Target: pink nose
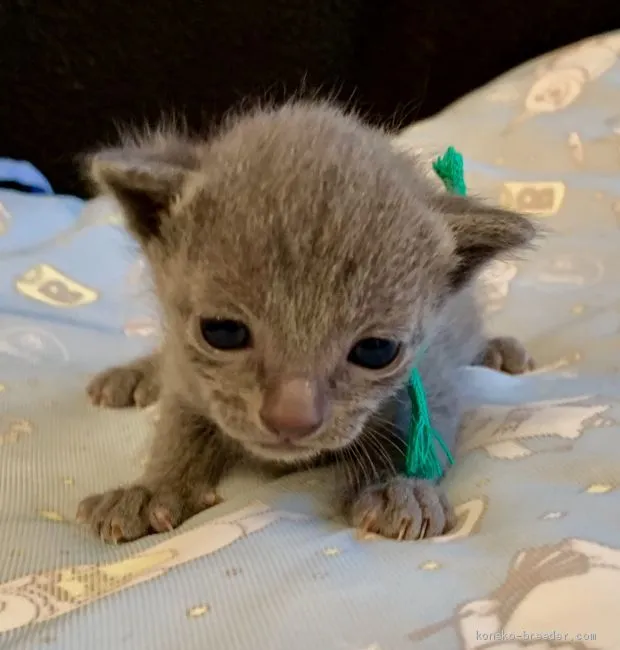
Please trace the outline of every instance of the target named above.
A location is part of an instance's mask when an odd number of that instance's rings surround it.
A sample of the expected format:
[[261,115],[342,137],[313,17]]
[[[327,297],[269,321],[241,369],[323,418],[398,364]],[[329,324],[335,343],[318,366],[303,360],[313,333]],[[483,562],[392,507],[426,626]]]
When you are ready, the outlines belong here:
[[296,440],[309,435],[318,430],[324,421],[326,407],[324,394],[317,382],[303,377],[291,377],[281,379],[268,387],[265,393],[260,416],[265,426],[283,440]]

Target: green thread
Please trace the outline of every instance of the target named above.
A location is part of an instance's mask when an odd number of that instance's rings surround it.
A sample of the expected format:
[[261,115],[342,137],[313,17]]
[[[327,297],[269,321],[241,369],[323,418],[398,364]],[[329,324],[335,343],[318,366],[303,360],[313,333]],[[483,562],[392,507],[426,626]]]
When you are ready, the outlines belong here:
[[[432,425],[425,392],[419,370],[415,366],[410,374],[407,386],[407,390],[411,406],[411,417],[409,426],[406,462],[406,476],[434,480],[441,478],[443,474],[442,464],[437,453],[437,444],[441,449],[451,466],[454,462],[454,458],[441,436]],[[434,171],[443,182],[448,191],[460,195],[466,195],[463,160],[462,155],[450,146],[444,155],[439,157],[433,164]]]
[[463,156],[452,147],[449,147],[443,156],[438,157],[436,161],[434,161],[433,166],[434,171],[443,182],[447,190],[452,193],[459,195],[466,195],[466,186],[464,178]]
[[406,471],[408,476],[434,480],[441,478],[443,474],[442,465],[437,455],[435,443],[439,444],[450,464],[454,463],[453,457],[441,436],[431,424],[427,402],[422,380],[418,369],[414,368],[410,375],[407,390],[411,404],[411,418],[409,426],[409,435],[406,462]]

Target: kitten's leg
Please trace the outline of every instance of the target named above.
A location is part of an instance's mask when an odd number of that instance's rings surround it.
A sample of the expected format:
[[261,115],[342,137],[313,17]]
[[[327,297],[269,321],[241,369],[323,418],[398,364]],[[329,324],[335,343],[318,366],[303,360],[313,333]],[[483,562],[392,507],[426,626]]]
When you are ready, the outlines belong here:
[[77,514],[78,521],[89,523],[93,531],[106,542],[116,543],[134,540],[153,532],[166,532],[175,528],[187,519],[219,502],[215,490],[221,478],[236,460],[236,450],[230,448],[212,423],[189,410],[175,399],[166,398],[157,427],[148,464],[143,476],[133,484],[90,496],[80,503]]
[[481,365],[510,374],[521,374],[535,369],[535,362],[526,349],[516,338],[510,337],[498,337],[489,340],[480,358],[476,360],[476,365]]
[[158,354],[154,353],[122,366],[112,367],[96,375],[87,386],[87,392],[93,404],[100,406],[112,408],[137,407],[145,407],[157,401],[159,397]]
[[405,436],[393,427],[386,428],[385,421],[393,423],[397,419],[388,406],[375,420],[371,419],[364,433],[344,455],[346,459],[340,463],[342,486],[342,504],[344,513],[351,525],[365,531],[400,540],[415,540],[442,535],[449,531],[456,522],[452,508],[436,483],[416,478],[408,478],[402,474],[405,456]]

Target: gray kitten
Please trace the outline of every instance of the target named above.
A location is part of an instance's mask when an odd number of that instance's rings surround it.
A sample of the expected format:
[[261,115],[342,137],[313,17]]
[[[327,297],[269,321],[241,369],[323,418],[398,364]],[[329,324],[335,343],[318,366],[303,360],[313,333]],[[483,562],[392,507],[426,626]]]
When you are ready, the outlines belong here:
[[485,340],[474,292],[475,277],[489,260],[531,244],[537,230],[527,218],[443,191],[427,180],[415,160],[394,150],[387,135],[328,104],[294,102],[279,108],[263,108],[233,119],[211,138],[199,139],[164,131],[91,156],[90,171],[99,188],[115,196],[124,208],[129,227],[150,263],[165,323],[161,352],[97,376],[88,388],[94,403],[114,407],[147,404],[159,398],[161,411],[146,471],[135,484],[84,499],[77,514],[105,541],[120,542],[171,529],[217,501],[216,489],[223,476],[239,462],[291,469],[333,461],[340,482],[338,494],[342,511],[352,525],[393,538],[412,539],[443,534],[453,523],[452,509],[434,483],[403,476],[409,407],[404,387],[412,367],[417,363],[424,381],[434,425],[453,448],[459,421],[454,369],[480,362],[514,374],[531,368],[531,359],[514,338]]

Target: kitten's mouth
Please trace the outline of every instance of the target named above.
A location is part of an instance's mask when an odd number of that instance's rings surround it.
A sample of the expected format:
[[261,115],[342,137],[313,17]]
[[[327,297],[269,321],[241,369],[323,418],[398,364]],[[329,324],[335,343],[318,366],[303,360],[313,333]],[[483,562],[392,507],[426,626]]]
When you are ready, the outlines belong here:
[[257,443],[257,446],[269,452],[296,453],[303,452],[307,447],[299,445],[289,441],[283,441],[285,442],[265,443]]
[[275,442],[273,443],[255,442],[248,446],[250,451],[255,455],[263,458],[267,460],[271,460],[289,462],[293,462],[311,458],[317,455],[318,450],[308,446],[296,444],[292,442],[287,441],[285,442]]

